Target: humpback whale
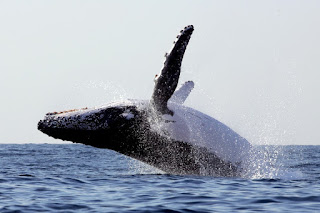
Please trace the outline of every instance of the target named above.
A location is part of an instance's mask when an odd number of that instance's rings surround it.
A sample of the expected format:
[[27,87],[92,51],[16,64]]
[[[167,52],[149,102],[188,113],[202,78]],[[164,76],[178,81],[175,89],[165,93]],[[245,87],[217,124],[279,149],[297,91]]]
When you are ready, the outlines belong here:
[[94,147],[110,149],[153,166],[163,171],[171,174],[186,175],[237,176],[241,174],[243,168],[242,164],[251,147],[250,143],[226,125],[209,116],[183,104],[195,85],[192,81],[186,82],[177,89],[182,60],[187,46],[194,30],[194,26],[190,25],[184,28],[177,37],[172,48],[166,55],[164,65],[159,75],[156,76],[154,89],[150,100],[130,100],[110,103],[100,107],[88,108],[58,112],[47,113],[44,118],[38,122],[38,129],[44,133],[54,138],[89,145]]

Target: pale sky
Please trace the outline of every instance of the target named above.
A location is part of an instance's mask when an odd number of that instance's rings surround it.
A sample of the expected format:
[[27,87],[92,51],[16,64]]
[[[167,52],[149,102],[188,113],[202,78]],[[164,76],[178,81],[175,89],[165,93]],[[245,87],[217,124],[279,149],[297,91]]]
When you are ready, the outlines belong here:
[[1,0],[0,5],[0,67],[1,73],[0,84],[1,100],[0,143],[58,143],[62,141],[52,139],[37,130],[37,123],[47,112],[102,105],[109,102],[125,98],[150,99],[154,85],[153,78],[162,68],[165,52],[171,48],[175,37],[184,26],[193,24],[195,28],[183,61],[180,84],[188,80],[195,81],[195,88],[185,104],[209,115],[226,124],[253,144],[320,144],[318,133],[320,122],[319,72],[320,68],[320,1],[271,0],[261,1],[107,1],[29,1]]

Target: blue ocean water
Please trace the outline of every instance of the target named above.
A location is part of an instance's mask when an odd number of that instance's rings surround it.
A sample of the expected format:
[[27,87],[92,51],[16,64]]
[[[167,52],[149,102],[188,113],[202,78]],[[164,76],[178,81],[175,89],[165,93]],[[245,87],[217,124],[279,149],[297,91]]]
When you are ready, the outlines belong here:
[[256,147],[261,155],[261,159],[254,159],[258,162],[252,165],[246,177],[229,178],[198,176],[180,176],[166,174],[149,166],[109,150],[96,148],[78,144],[20,144],[0,144],[0,212],[248,212],[255,211],[278,212],[320,212],[320,146],[262,146]]

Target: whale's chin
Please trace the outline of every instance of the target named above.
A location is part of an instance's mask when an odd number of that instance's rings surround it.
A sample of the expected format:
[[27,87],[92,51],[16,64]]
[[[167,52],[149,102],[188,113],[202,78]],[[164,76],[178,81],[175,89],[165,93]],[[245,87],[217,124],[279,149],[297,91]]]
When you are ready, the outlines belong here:
[[[131,138],[127,135],[135,136],[144,122],[143,123],[144,115],[144,111],[138,110],[137,107],[131,104],[125,105],[127,104],[121,102],[117,105],[113,104],[104,106],[98,108],[75,110],[63,112],[47,113],[43,120],[38,121],[38,130],[56,139],[89,145],[96,147],[116,150],[120,150],[124,147],[129,146]],[[122,143],[121,147],[118,143]],[[128,143],[124,141],[129,141]]]
[[39,130],[45,134],[56,139],[60,139],[64,141],[68,141],[73,142],[82,143],[89,140],[91,135],[89,131],[85,130],[81,130],[69,129],[61,128],[49,127],[46,123],[45,121],[41,120],[38,124],[38,130]]

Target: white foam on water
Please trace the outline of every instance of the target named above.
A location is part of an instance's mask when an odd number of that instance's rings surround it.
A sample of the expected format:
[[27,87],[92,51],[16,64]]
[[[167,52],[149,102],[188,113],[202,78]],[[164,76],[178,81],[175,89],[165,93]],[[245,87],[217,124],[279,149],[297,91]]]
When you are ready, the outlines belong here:
[[272,179],[293,180],[298,180],[303,178],[304,176],[302,172],[298,170],[289,169],[286,160],[289,154],[283,151],[283,146],[254,146],[252,149],[250,154],[243,164],[244,168],[245,168],[242,175],[243,178],[252,179]]
[[133,174],[166,174],[165,172],[152,166],[137,160],[133,159],[129,157],[127,157],[128,161],[129,169]]

